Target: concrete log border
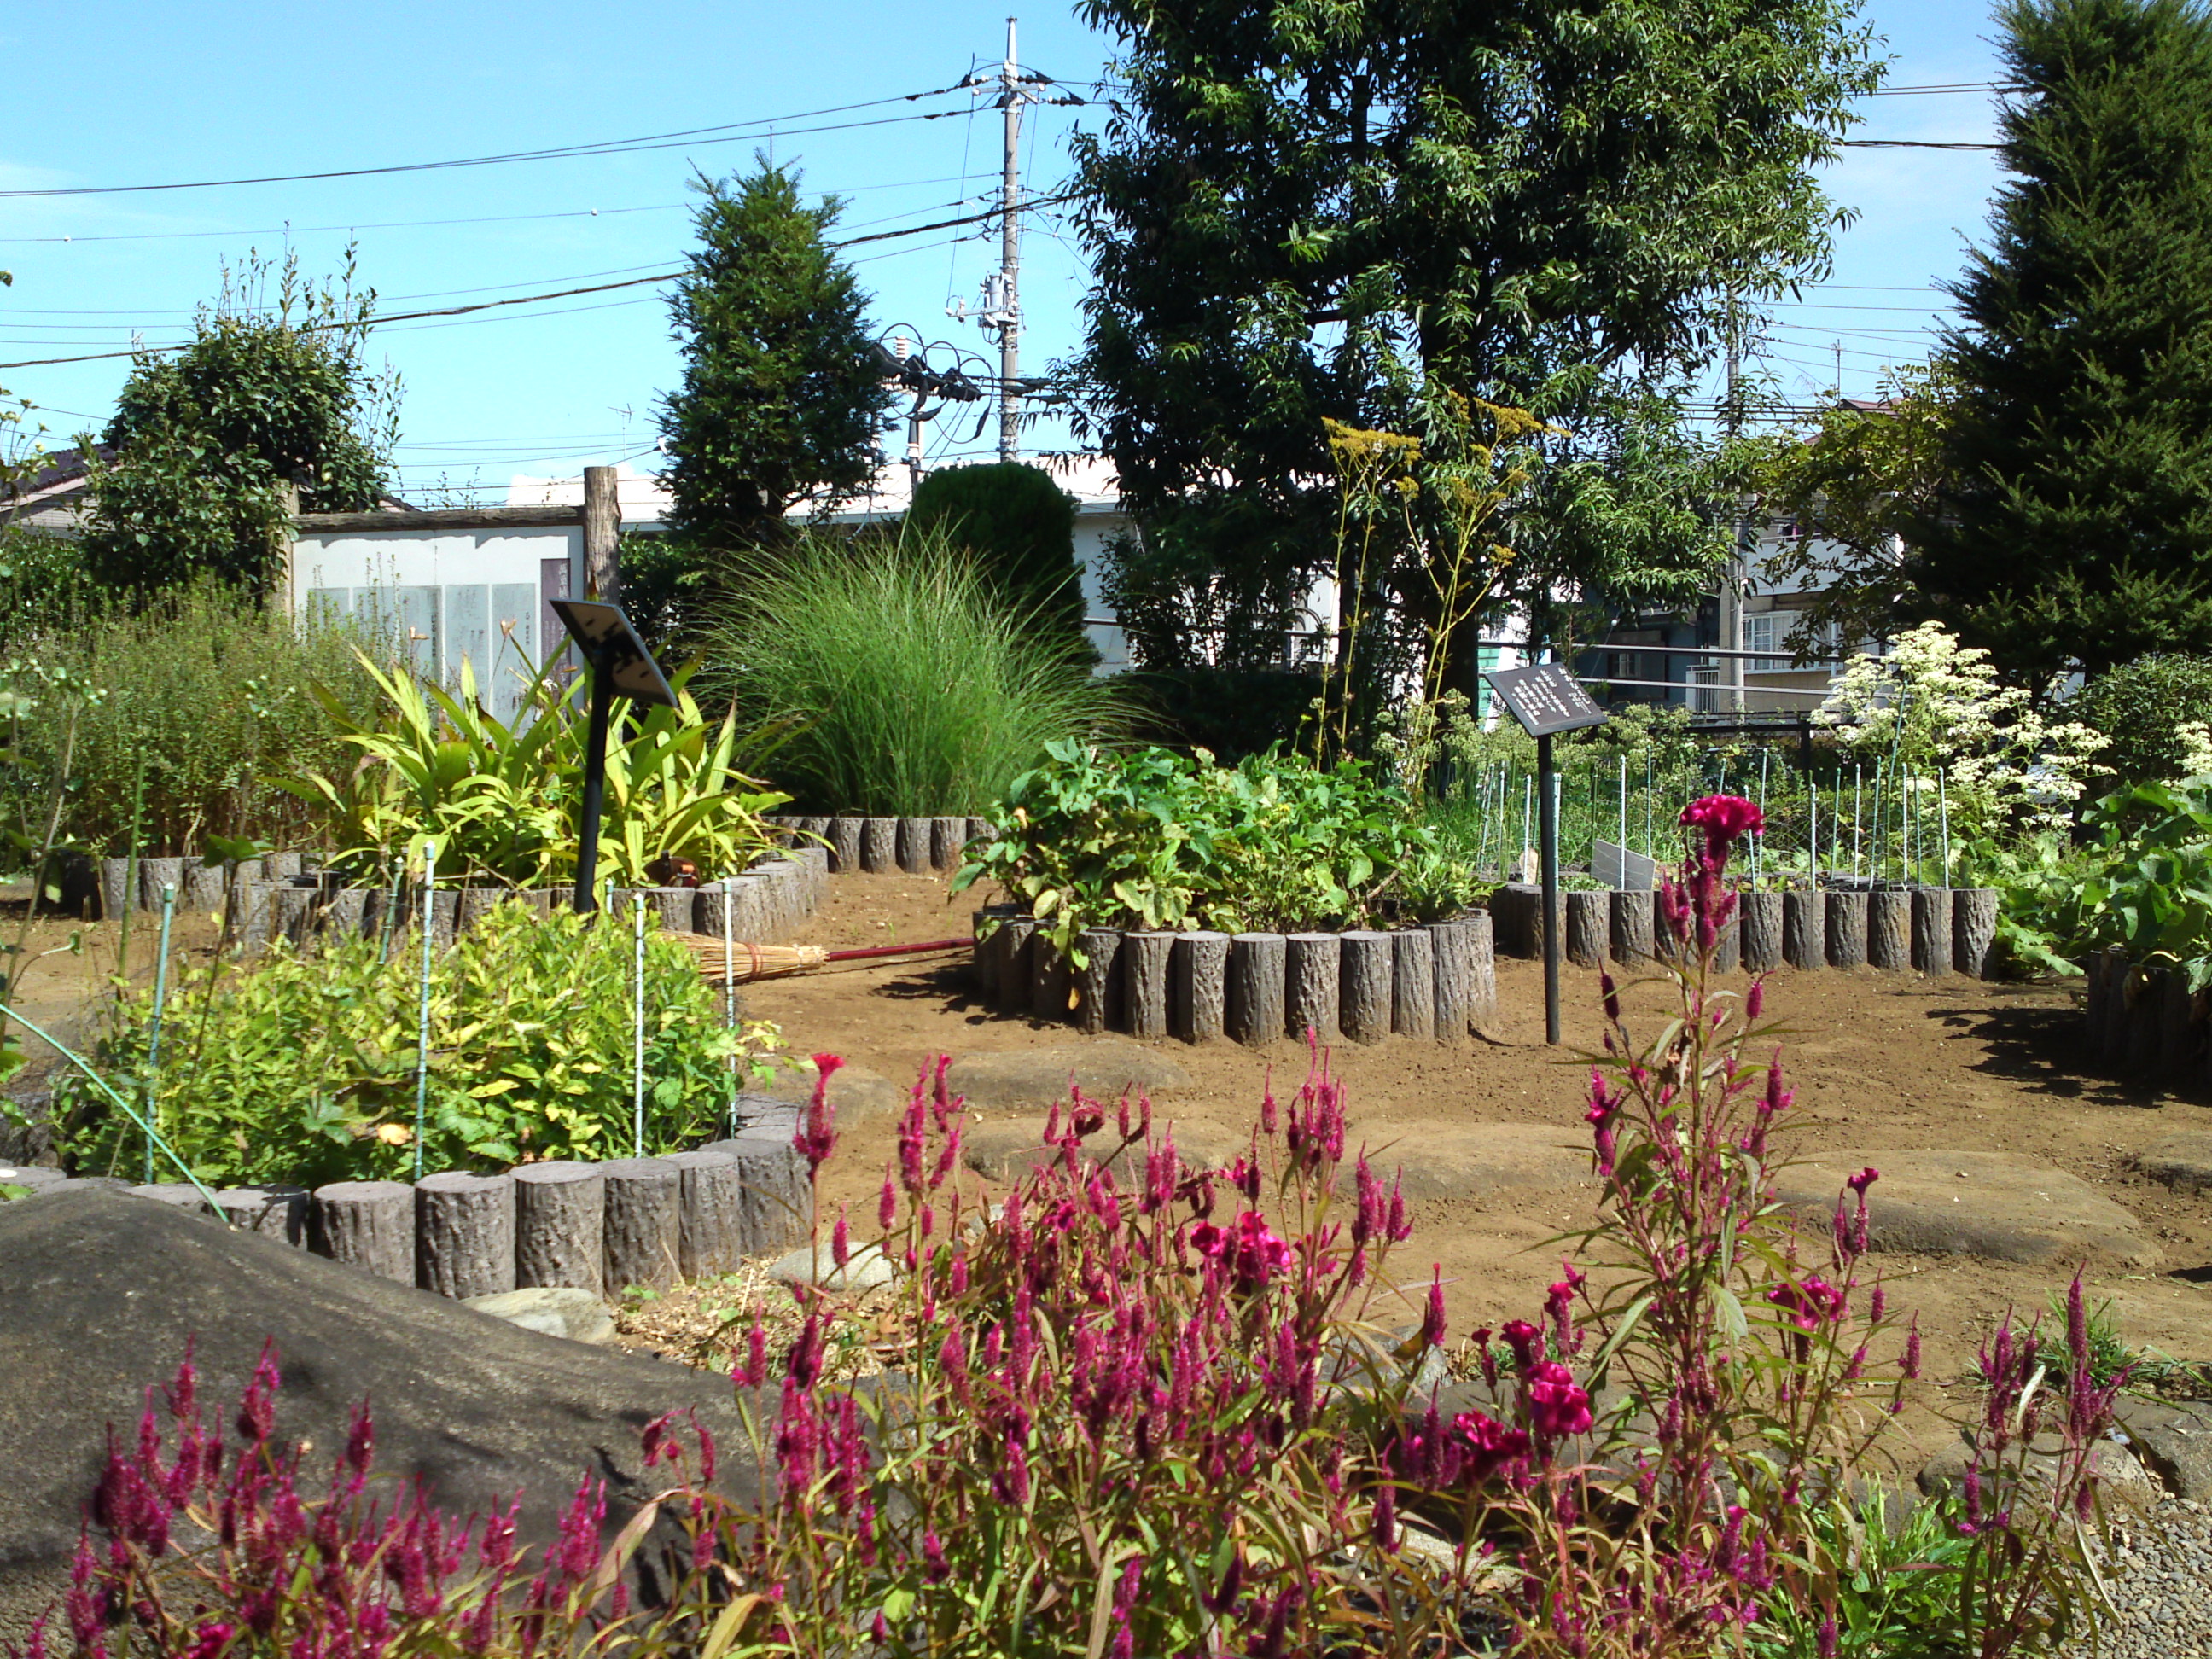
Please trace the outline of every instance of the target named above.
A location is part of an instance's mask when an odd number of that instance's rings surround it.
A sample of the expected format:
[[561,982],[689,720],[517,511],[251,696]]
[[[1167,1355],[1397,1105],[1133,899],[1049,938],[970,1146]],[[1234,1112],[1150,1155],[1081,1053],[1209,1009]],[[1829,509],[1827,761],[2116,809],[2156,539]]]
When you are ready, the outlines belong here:
[[1282,1039],[1378,1042],[1392,1036],[1459,1044],[1495,1018],[1497,997],[1492,921],[1488,913],[1388,931],[1220,933],[1090,928],[1080,936],[1086,963],[1054,972],[1053,994],[1041,1002],[1035,994],[1040,937],[1034,919],[998,908],[974,912],[975,979],[980,1000],[1009,1016],[1073,1024],[1088,1035],[1117,1032],[1152,1040],[1174,1036],[1189,1043],[1229,1039],[1254,1048]]
[[[658,927],[721,938],[726,907],[732,939],[745,943],[783,943],[821,902],[830,870],[830,851],[817,841],[765,854],[744,873],[690,887],[611,888],[611,913],[626,922],[634,893],[643,896]],[[343,933],[382,933],[391,896],[386,889],[339,889],[311,873],[275,882],[255,875],[229,883],[223,894],[232,937],[251,952],[281,937],[302,951]],[[440,889],[432,908],[434,942],[443,947],[506,902],[520,900],[542,914],[567,905],[570,890]],[[402,888],[394,934],[412,933],[419,920],[420,894]]]
[[[218,1223],[249,1231],[376,1275],[458,1299],[525,1286],[574,1286],[613,1297],[629,1284],[665,1285],[678,1272],[691,1279],[731,1271],[740,1260],[804,1243],[811,1225],[806,1163],[791,1145],[799,1109],[772,1096],[739,1095],[734,1136],[657,1158],[532,1164],[505,1173],[441,1172],[415,1184],[397,1180],[340,1181],[313,1190],[277,1185],[225,1188],[217,1193]],[[129,1188],[131,1194],[204,1216],[208,1207],[194,1189],[177,1182]]]
[[787,847],[817,847],[829,855],[828,872],[834,874],[949,873],[960,868],[971,845],[991,836],[994,828],[984,819],[958,815],[887,817],[847,815],[824,817],[782,815],[765,820],[782,832]]

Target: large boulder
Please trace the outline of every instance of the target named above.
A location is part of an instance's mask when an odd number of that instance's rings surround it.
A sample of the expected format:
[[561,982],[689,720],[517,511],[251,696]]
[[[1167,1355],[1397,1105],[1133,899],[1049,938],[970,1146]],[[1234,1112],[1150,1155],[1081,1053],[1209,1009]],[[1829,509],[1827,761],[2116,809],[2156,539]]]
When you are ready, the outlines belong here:
[[103,1463],[108,1425],[127,1434],[137,1422],[148,1384],[167,1379],[192,1342],[210,1410],[228,1413],[266,1340],[273,1340],[283,1366],[276,1423],[283,1438],[312,1440],[311,1469],[343,1443],[349,1410],[366,1397],[375,1416],[379,1473],[421,1480],[432,1500],[459,1515],[483,1510],[521,1493],[523,1535],[540,1541],[585,1472],[609,1482],[610,1536],[643,1495],[638,1432],[656,1414],[694,1407],[722,1447],[726,1478],[750,1482],[742,1434],[726,1379],[534,1332],[456,1303],[138,1198],[76,1188],[0,1204],[0,1646],[24,1639],[31,1619],[62,1587],[85,1504]]
[[1111,1103],[1125,1093],[1153,1095],[1189,1086],[1189,1076],[1171,1056],[1125,1038],[1104,1037],[1038,1048],[973,1054],[955,1059],[947,1074],[947,1086],[975,1109],[994,1110],[1043,1108],[1068,1100],[1072,1085],[1095,1099]]

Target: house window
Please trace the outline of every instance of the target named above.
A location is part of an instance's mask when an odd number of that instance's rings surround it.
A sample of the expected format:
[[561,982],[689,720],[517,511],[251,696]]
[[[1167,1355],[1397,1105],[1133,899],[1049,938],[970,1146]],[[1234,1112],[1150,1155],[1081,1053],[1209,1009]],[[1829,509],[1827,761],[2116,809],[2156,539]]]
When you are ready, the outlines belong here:
[[[1743,645],[1747,651],[1763,653],[1775,652],[1795,619],[1794,614],[1769,612],[1745,616]],[[1751,672],[1771,672],[1784,670],[1790,665],[1783,657],[1762,654],[1751,659],[1747,665]]]

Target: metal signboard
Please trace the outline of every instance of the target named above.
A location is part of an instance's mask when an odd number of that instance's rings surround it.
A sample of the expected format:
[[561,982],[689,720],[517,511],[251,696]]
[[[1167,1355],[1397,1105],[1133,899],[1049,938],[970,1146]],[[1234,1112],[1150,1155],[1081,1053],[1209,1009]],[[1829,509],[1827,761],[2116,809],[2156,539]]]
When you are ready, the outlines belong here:
[[1595,702],[1563,664],[1552,663],[1505,670],[1486,671],[1484,678],[1531,737],[1542,737],[1604,724],[1609,716]]

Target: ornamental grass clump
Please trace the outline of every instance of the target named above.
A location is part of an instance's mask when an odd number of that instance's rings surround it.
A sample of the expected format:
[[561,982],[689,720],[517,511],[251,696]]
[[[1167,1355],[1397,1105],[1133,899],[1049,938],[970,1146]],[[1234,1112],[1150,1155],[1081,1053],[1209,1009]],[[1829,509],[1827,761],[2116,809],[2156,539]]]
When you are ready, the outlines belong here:
[[[1188,1159],[1143,1100],[1109,1107],[1073,1092],[999,1205],[963,1185],[964,1110],[938,1061],[912,1091],[872,1218],[827,1217],[821,1248],[842,1267],[871,1241],[898,1270],[890,1291],[871,1301],[800,1287],[797,1334],[773,1343],[760,1309],[728,1328],[751,1457],[738,1474],[696,1424],[653,1424],[644,1453],[667,1486],[609,1546],[587,1482],[534,1571],[512,1553],[508,1519],[422,1534],[416,1499],[363,1510],[349,1446],[329,1498],[300,1498],[298,1459],[270,1449],[262,1383],[240,1417],[250,1443],[223,1475],[201,1450],[166,1463],[151,1408],[136,1452],[118,1447],[65,1611],[73,1659],[104,1659],[133,1642],[198,1659],[608,1651],[733,1656],[1832,1656],[1899,1620],[1891,1599],[1871,1607],[1850,1529],[1835,1522],[1920,1369],[1920,1341],[1867,1271],[1873,1169],[1844,1183],[1829,1226],[1802,1236],[1771,1201],[1781,1131],[1794,1106],[1759,1004],[1712,988],[1709,957],[1733,905],[1725,863],[1757,816],[1747,802],[1710,797],[1683,815],[1695,842],[1665,911],[1680,956],[1671,1018],[1636,1044],[1613,984],[1586,1113],[1602,1203],[1539,1310],[1471,1337],[1475,1373],[1435,1389],[1416,1382],[1448,1337],[1442,1277],[1394,1273],[1412,1230],[1402,1192],[1377,1153],[1353,1144],[1343,1088],[1322,1060],[1289,1100],[1266,1096],[1244,1150],[1221,1166]],[[2006,1322],[1985,1343],[1963,1495],[1922,1530],[1920,1631],[1980,1659],[2056,1650],[2097,1608],[2087,1554],[2099,1523],[2097,1455],[2118,1382],[2098,1382],[2077,1284],[2062,1340]],[[628,1600],[626,1568],[656,1516],[678,1525],[647,1606]],[[817,1176],[838,1141],[823,1079],[793,1144]],[[872,1346],[884,1370],[854,1380],[825,1362],[853,1337]],[[173,1559],[180,1516],[222,1535],[218,1553]]]

